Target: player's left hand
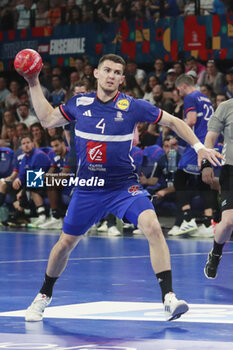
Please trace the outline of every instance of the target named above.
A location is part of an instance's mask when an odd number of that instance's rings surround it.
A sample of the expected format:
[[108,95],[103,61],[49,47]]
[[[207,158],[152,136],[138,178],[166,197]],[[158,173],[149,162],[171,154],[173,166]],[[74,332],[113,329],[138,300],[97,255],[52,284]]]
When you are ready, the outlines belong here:
[[217,151],[213,149],[209,149],[205,147],[203,148],[201,148],[198,152],[198,166],[201,167],[201,163],[203,159],[207,159],[213,166],[221,166],[221,161],[219,160],[224,160],[224,156]]

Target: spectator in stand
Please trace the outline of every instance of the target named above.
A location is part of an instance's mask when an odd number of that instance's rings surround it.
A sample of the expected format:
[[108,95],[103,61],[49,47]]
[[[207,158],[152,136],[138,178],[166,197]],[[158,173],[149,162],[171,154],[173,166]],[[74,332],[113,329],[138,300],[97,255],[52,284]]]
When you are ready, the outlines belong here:
[[153,105],[154,103],[157,107],[162,109],[171,114],[173,110],[173,105],[172,101],[163,97],[163,89],[162,85],[156,84],[152,90],[154,102]]
[[54,26],[63,24],[64,20],[64,9],[61,5],[61,0],[51,0],[50,3],[50,8],[48,12],[48,19],[49,25],[50,25]]
[[152,74],[156,76],[159,80],[161,84],[165,81],[166,77],[166,73],[164,69],[164,61],[160,58],[159,58],[154,61],[154,72],[152,72],[148,75],[152,75]]
[[11,148],[12,150],[17,151],[18,147],[18,139],[16,127],[16,123],[14,123],[7,127],[6,131],[6,135],[7,135],[5,140],[5,144],[6,146]]
[[47,129],[47,134],[48,142],[50,143],[52,138],[56,136],[58,136],[63,137],[63,133],[64,131],[62,127],[53,127],[55,128],[51,128]]
[[94,89],[95,83],[95,79],[93,75],[93,66],[91,64],[87,63],[84,66],[83,71],[83,75],[82,80],[84,83],[85,84],[89,85],[92,90]]
[[227,97],[229,99],[233,97],[233,67],[232,67],[227,71],[226,76],[227,85],[224,86],[222,91]]
[[213,14],[221,15],[226,14],[226,8],[223,2],[224,1],[218,0],[214,0],[213,5]]
[[129,74],[134,76],[138,85],[141,86],[144,84],[146,77],[146,73],[143,69],[139,69],[135,60],[130,59],[130,60],[127,61],[126,66],[126,74]]
[[66,92],[66,96],[65,99],[66,101],[72,97],[73,96],[73,92],[75,85],[80,79],[79,73],[77,71],[73,71],[75,72],[70,73],[70,78],[69,87]]
[[167,72],[166,80],[164,82],[162,86],[163,86],[163,97],[166,99],[171,99],[172,101],[172,93],[175,87],[175,83],[177,76],[177,75],[174,68],[170,68]]
[[11,30],[16,28],[17,20],[17,13],[14,5],[8,1],[7,0],[5,5],[1,7],[0,14],[0,30],[4,31]]
[[82,8],[81,6],[83,16],[82,17],[84,23],[88,22],[93,21],[94,16],[93,15],[93,0],[85,0],[82,5]]
[[79,75],[79,76],[81,80],[84,74],[83,72],[84,66],[84,61],[82,57],[79,57],[75,59],[75,68]]
[[177,75],[177,77],[182,74],[184,73],[184,66],[182,62],[180,61],[176,62],[173,64],[173,67]]
[[113,19],[112,15],[113,9],[112,4],[110,0],[97,0],[94,2],[93,9],[93,18],[94,22],[103,22],[109,23],[113,21]]
[[219,104],[227,100],[228,99],[226,95],[224,94],[217,94],[216,97],[216,109],[219,105]]
[[191,70],[194,70],[197,74],[197,83],[199,86],[203,84],[204,77],[205,75],[206,67],[200,63],[192,56],[191,56],[187,58],[185,64],[185,71],[186,73]]
[[35,148],[39,149],[40,148],[47,147],[49,144],[46,135],[45,130],[44,130],[39,122],[36,122],[30,126],[29,130],[33,136],[33,139]]
[[18,139],[19,139],[25,134],[29,132],[28,128],[25,123],[18,123],[16,126],[16,130]]
[[7,137],[7,128],[16,123],[16,121],[15,116],[13,112],[9,110],[6,110],[3,114],[2,122],[1,139],[6,139]]
[[27,126],[28,127],[32,125],[33,124],[38,122],[38,120],[36,116],[30,114],[29,106],[26,104],[20,104],[18,108],[18,113],[19,121],[25,123]]
[[204,84],[200,86],[200,92],[206,96],[208,97],[211,102],[214,107],[216,102],[215,95],[216,94],[214,94],[212,89],[210,85],[206,84]]
[[4,77],[0,77],[0,117],[2,116],[5,110],[5,100],[8,94],[9,96],[10,92],[6,87],[6,79]]
[[[24,104],[28,105],[29,109],[30,115],[34,115],[35,117],[35,114],[32,104],[30,100],[30,98],[28,94],[28,91],[24,90],[20,90],[18,95],[19,97],[20,105],[23,104]],[[18,115],[18,110],[19,106],[16,110],[16,114]]]
[[200,0],[200,14],[203,15],[207,15],[212,14],[213,10],[213,0]]
[[58,106],[63,103],[64,103],[65,99],[66,92],[64,88],[62,86],[62,81],[60,76],[58,75],[53,75],[52,78],[52,85],[54,90],[52,92],[50,96],[50,100],[52,104],[54,107]]
[[7,138],[7,128],[16,123],[16,120],[14,115],[12,111],[8,110],[6,110],[3,115],[2,121],[1,138],[2,139],[6,140]]
[[17,16],[17,29],[20,29],[27,28],[35,26],[35,17],[36,5],[33,0],[24,0],[21,2],[23,3],[16,6]]
[[67,12],[66,17],[66,23],[69,24],[78,24],[82,23],[82,12],[79,6],[74,6]]
[[16,109],[20,103],[19,96],[18,97],[19,91],[19,83],[16,81],[11,81],[9,86],[10,94],[7,95],[5,99],[5,105],[6,109],[11,110],[15,113]]
[[185,3],[184,8],[184,15],[187,16],[191,15],[195,15],[195,0],[189,0]]
[[143,99],[148,101],[152,103],[153,104],[154,102],[152,90],[155,85],[159,84],[159,79],[154,75],[152,75],[147,78],[147,82],[145,86],[145,93],[143,97]]
[[124,0],[115,0],[114,2],[113,9],[112,14],[113,12],[113,17],[115,21],[120,21],[123,19],[127,19],[129,18],[130,10],[130,1]]
[[183,99],[179,92],[179,90],[175,88],[173,91],[173,97],[172,95],[173,102],[174,102],[172,115],[180,119],[183,119]]
[[43,64],[40,76],[40,83],[45,87],[46,87],[51,93],[53,89],[51,81],[52,79],[52,70],[50,62],[46,61],[42,63]]
[[150,125],[146,122],[141,122],[137,124],[137,127],[139,135],[139,143],[137,146],[143,149],[148,146],[153,145],[156,143],[157,138],[156,136],[151,134],[148,130],[148,126]]
[[146,0],[145,2],[147,17],[148,19],[153,18],[158,18],[160,13],[160,1],[158,0]]
[[136,80],[134,76],[130,74],[126,74],[125,77],[125,79],[123,83],[124,91],[127,91],[132,90],[136,97],[137,98],[142,98],[144,94],[142,88],[138,85]]
[[45,27],[49,25],[48,16],[48,9],[47,2],[45,1],[40,1],[42,0],[38,1],[36,5],[35,22],[35,26],[38,27]]
[[176,0],[166,0],[165,3],[165,16],[171,17],[175,17],[179,16],[180,12],[179,8],[177,4]]
[[207,62],[206,69],[206,73],[203,80],[203,84],[207,84],[212,87],[214,93],[216,94],[221,93],[223,88],[225,84],[225,78],[223,73],[219,72],[216,66],[216,64],[214,60],[210,60]]

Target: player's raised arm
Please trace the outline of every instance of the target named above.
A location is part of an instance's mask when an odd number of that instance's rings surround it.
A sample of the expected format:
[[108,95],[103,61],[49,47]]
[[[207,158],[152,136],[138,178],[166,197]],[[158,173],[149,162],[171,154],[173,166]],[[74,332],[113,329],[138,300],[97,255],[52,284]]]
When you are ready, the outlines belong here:
[[213,149],[206,148],[199,140],[193,132],[191,128],[182,120],[175,117],[164,111],[162,117],[158,123],[164,126],[167,126],[174,131],[175,131],[176,134],[187,142],[194,148],[197,153],[198,157],[198,165],[200,168],[202,159],[208,159],[213,166],[222,165],[218,159],[223,159],[223,156],[218,152]]
[[21,51],[16,55],[14,63],[15,68],[18,73],[23,76],[26,81],[28,82],[33,106],[37,116],[40,121],[41,125],[45,128],[49,128],[58,127],[64,125],[68,123],[64,118],[61,113],[58,107],[54,108],[52,106],[47,100],[44,95],[42,91],[40,83],[38,78],[42,67],[42,61],[40,56],[35,50],[26,49]]

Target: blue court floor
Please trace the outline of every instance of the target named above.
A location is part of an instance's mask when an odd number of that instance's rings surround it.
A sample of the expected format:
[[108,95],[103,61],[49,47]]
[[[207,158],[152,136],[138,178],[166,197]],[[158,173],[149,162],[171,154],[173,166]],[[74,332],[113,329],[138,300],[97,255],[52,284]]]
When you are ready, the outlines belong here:
[[42,234],[38,231],[24,232],[4,231],[0,231],[0,349],[39,350],[43,349],[62,350],[161,350],[178,350],[233,349],[233,242],[227,243],[216,280],[206,280],[203,271],[207,254],[212,246],[212,240],[178,239],[169,239],[168,244],[170,249],[173,269],[173,279],[174,289],[178,297],[186,300],[190,306],[190,311],[176,322],[165,322],[161,300],[160,290],[150,264],[147,241],[142,237],[107,237],[87,236],[72,253],[67,268],[55,285],[53,300],[45,312],[45,316],[42,322],[31,323],[23,321],[25,310],[34,298],[41,286],[50,250],[58,238],[58,233]]

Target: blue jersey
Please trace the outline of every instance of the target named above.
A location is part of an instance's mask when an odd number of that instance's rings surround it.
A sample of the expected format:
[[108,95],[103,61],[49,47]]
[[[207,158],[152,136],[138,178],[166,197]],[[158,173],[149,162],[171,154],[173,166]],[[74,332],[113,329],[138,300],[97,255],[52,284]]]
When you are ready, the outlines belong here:
[[[214,112],[214,109],[209,99],[204,95],[199,92],[200,91],[195,90],[195,91],[189,94],[184,97],[184,115],[186,119],[187,114],[192,111],[197,113],[197,119],[195,124],[192,129],[195,134],[203,144],[207,133],[207,125],[210,118]],[[197,174],[201,173],[197,165],[197,155],[193,148],[189,144],[183,154],[178,166],[179,169],[182,169],[190,173]]]
[[48,154],[49,157],[51,161],[51,167],[52,167],[56,168],[58,173],[60,173],[64,167],[66,168],[70,168],[70,165],[68,160],[69,158],[69,150],[67,147],[65,157],[63,158],[59,155],[57,155],[54,151],[50,151]]
[[11,148],[5,147],[0,147],[0,177],[3,178],[4,178],[10,175],[13,169],[13,164],[14,152]]
[[29,155],[25,154],[23,158],[19,167],[19,174],[18,176],[22,183],[22,185],[24,185],[26,181],[26,170],[37,170],[41,169],[46,172],[47,172],[50,166],[51,162],[47,154],[35,148],[33,148],[33,149]]
[[[84,179],[84,181],[78,183],[78,188],[88,190],[93,188],[93,183],[91,188],[87,184],[87,179],[101,179],[101,181],[94,184],[94,187],[102,189],[113,188],[122,188],[132,182],[138,181],[133,160],[130,154],[132,146],[134,131],[136,124],[140,121],[145,121],[151,123],[157,123],[160,119],[162,115],[162,111],[148,102],[143,100],[136,100],[129,96],[118,92],[115,98],[106,103],[101,102],[97,97],[96,92],[74,96],[67,103],[60,106],[60,110],[63,116],[69,121],[76,120],[75,133],[75,141],[77,153],[78,165],[78,171],[77,175],[79,179]],[[102,187],[99,187],[100,182]]]

